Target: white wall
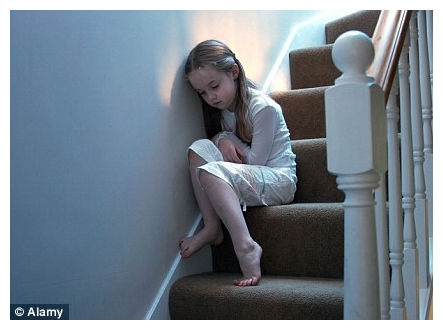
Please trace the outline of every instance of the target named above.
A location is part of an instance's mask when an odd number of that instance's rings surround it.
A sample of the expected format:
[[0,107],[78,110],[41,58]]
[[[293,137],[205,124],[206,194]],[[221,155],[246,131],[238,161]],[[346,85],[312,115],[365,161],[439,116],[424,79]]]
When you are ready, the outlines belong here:
[[11,265],[11,303],[70,303],[70,317],[74,319],[141,319],[151,313],[152,318],[167,318],[167,291],[158,291],[168,273],[173,277],[211,269],[209,249],[205,249],[190,260],[183,261],[177,258],[179,238],[187,234],[200,217],[194,200],[186,166],[186,148],[194,140],[204,136],[199,101],[182,76],[183,62],[187,54],[197,42],[210,38],[217,38],[229,44],[243,64],[249,77],[259,84],[263,84],[293,26],[318,13],[310,11],[11,11],[11,18]]

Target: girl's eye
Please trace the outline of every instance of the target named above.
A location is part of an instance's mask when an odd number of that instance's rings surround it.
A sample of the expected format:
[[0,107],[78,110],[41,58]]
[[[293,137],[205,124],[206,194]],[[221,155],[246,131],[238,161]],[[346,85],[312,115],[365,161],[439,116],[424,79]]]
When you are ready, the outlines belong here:
[[212,89],[216,89],[220,86],[218,84],[216,85],[211,86]]

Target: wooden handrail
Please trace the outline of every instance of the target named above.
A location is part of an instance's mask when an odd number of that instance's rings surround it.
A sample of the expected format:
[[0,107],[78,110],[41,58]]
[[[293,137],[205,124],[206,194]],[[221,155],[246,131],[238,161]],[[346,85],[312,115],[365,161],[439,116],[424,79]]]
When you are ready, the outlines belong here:
[[385,102],[387,102],[396,71],[403,44],[406,37],[412,10],[382,10],[372,38],[375,50],[375,56],[372,64],[366,72],[371,76],[373,76],[378,85],[382,88],[385,96]]

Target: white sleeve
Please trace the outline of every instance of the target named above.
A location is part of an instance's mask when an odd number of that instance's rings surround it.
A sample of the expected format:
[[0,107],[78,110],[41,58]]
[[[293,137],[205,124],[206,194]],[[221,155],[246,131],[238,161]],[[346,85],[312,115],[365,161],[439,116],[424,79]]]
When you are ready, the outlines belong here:
[[247,163],[253,165],[265,165],[269,158],[272,149],[275,132],[277,114],[275,110],[271,107],[267,107],[257,113],[253,121],[253,129],[251,147],[249,153],[247,153]]
[[220,133],[218,137],[214,142],[217,147],[218,147],[219,143],[220,143],[221,139],[227,138],[231,140],[246,154],[249,152],[250,148],[248,145],[239,138],[238,138],[234,132],[226,131],[224,131]]
[[267,162],[272,149],[275,132],[275,123],[277,115],[272,107],[266,107],[254,116],[252,126],[252,139],[251,146],[249,146],[245,143],[233,133],[231,132],[223,134],[217,142],[222,138],[228,138],[235,142],[242,150],[247,155],[246,159],[246,163],[252,165],[265,165]]

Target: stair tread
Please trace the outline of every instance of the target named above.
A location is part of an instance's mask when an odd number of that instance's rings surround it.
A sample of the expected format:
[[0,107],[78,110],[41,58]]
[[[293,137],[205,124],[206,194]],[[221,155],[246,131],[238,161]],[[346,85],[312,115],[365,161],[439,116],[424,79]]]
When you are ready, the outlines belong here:
[[267,219],[273,218],[272,213],[278,213],[278,218],[285,215],[289,216],[289,220],[290,219],[294,220],[294,216],[302,214],[307,211],[327,211],[331,209],[342,209],[342,202],[305,202],[297,203],[299,202],[294,202],[289,204],[277,205],[262,207],[250,207],[245,214],[245,217],[248,218],[253,214],[257,218],[261,216]]
[[230,273],[203,273],[185,277],[177,281],[171,289],[170,310],[172,319],[341,319],[343,302],[343,280],[339,279],[278,276],[264,275],[257,287],[238,287],[233,284],[234,279],[238,279],[242,275]]

